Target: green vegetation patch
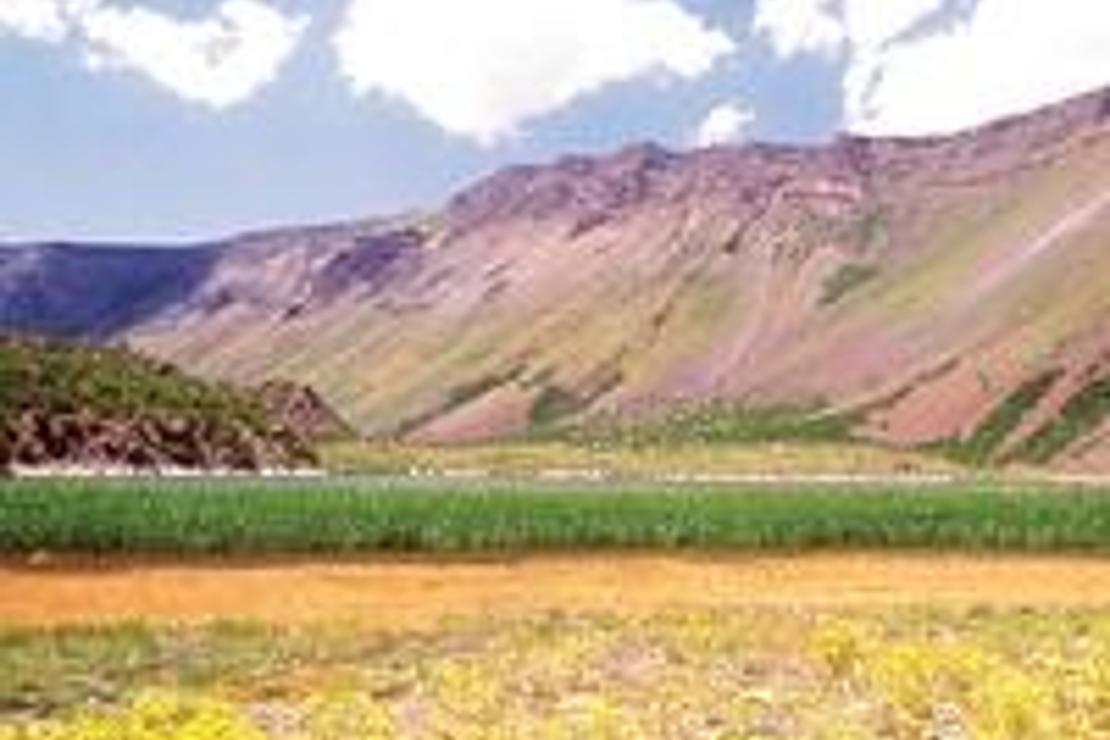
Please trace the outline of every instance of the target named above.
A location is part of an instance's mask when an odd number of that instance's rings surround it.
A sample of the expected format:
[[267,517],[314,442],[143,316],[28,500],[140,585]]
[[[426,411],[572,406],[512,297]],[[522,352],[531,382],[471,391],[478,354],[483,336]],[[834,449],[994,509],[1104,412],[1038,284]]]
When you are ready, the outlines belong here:
[[1035,408],[1050,390],[1062,374],[1061,370],[1050,370],[1029,380],[1011,393],[984,419],[967,439],[944,442],[937,446],[941,452],[964,464],[980,466],[996,461],[996,453],[1020,424],[1028,412]]
[[857,224],[858,242],[866,248],[881,248],[886,246],[890,236],[890,230],[889,215],[881,208],[875,208],[868,211]]
[[821,306],[830,306],[839,302],[848,295],[872,280],[880,274],[878,268],[872,265],[853,263],[842,266],[825,281],[820,302]]
[[445,402],[439,413],[444,414],[466,405],[481,398],[514,379],[516,374],[508,374],[504,375],[488,375],[473,381],[461,384],[451,389]]
[[161,412],[192,419],[221,422],[234,419],[260,432],[268,429],[268,417],[260,400],[252,394],[227,385],[209,383],[189,377],[172,366],[151,360],[123,348],[101,348],[33,340],[22,340],[0,337],[0,418],[13,417],[26,410],[36,410],[51,414],[73,414],[83,410],[108,418],[120,418]]
[[1082,437],[1096,429],[1110,414],[1110,378],[1102,378],[1089,384],[1069,399],[1058,415],[1026,440],[1014,453],[1015,459],[1038,464],[1048,463]]
[[843,443],[853,441],[852,431],[857,422],[856,416],[826,409],[819,405],[809,406],[748,407],[729,403],[717,403],[682,409],[656,419],[590,418],[587,424],[567,431],[567,437],[575,441],[594,443],[603,442],[637,447],[688,444],[746,444],[775,442],[824,443]]
[[548,385],[542,390],[532,404],[529,414],[529,420],[532,428],[541,430],[557,423],[561,420],[578,412],[588,403],[570,391],[558,386]]
[[788,550],[889,548],[1024,551],[1110,551],[1110,496],[1104,491],[1024,488],[999,484],[967,483],[917,487],[879,484],[726,486],[644,484],[622,486],[501,481],[463,482],[387,479],[306,482],[224,481],[17,481],[0,484],[0,553],[23,555],[34,553],[217,555],[385,553],[465,553],[639,548]]
[[286,634],[280,644],[275,644],[275,630],[263,627],[224,623],[168,632],[137,623],[99,627],[63,628],[33,632],[13,630],[0,631],[0,716],[13,713],[41,715],[89,701],[112,704],[159,682],[170,682],[178,688],[201,688],[220,682],[248,683],[252,674],[264,666],[277,671],[315,654],[318,659],[327,646],[326,634],[317,635],[318,649],[314,651],[310,642]]

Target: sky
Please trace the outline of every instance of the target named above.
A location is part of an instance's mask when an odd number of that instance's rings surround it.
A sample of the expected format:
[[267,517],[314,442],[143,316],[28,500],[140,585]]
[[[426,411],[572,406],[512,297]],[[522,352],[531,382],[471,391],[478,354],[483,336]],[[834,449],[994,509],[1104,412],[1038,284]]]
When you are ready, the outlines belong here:
[[1110,84],[1110,3],[1103,0],[338,0],[0,0],[0,242],[82,239],[136,243],[195,241],[271,226],[313,223],[434,208],[461,187],[509,163],[548,161],[562,154],[602,152],[649,139],[678,150],[750,141],[817,143],[843,132],[897,136],[951,132]]

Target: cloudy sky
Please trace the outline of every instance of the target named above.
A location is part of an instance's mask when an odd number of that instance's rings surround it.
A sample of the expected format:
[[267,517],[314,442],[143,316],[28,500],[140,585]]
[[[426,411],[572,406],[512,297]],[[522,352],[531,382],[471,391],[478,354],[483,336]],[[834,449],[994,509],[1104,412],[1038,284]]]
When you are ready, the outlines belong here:
[[309,222],[434,206],[453,190],[505,163],[547,160],[561,153],[603,151],[648,138],[678,149],[748,140],[821,142],[839,131],[907,135],[955,130],[1110,83],[1110,3],[1100,0],[297,0],[0,0],[0,240],[77,238],[134,240],[203,238],[268,225]]

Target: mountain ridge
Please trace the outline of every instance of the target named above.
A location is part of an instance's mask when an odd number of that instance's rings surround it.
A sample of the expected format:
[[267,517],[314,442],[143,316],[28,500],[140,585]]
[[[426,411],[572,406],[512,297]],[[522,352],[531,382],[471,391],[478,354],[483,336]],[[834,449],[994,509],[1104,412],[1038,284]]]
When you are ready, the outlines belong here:
[[[592,416],[662,414],[690,405],[817,406],[860,414],[859,435],[894,445],[983,443],[983,427],[1026,385],[1050,372],[1057,378],[998,438],[985,457],[1010,458],[1037,436],[1056,435],[1051,458],[1082,467],[1110,466],[1110,430],[1101,411],[1087,419],[1068,406],[1110,372],[1110,303],[1099,289],[1110,269],[1110,126],[1110,88],[955,135],[904,140],[842,136],[824,147],[756,144],[679,153],[651,144],[632,145],[608,156],[565,156],[550,164],[509,167],[464,188],[438,211],[411,217],[252,233],[159,259],[142,249],[114,255],[131,268],[79,247],[28,246],[0,256],[0,326],[126,342],[206,376],[249,383],[287,379],[314,387],[364,433],[431,441],[458,441],[523,434],[554,407],[558,423],[587,423]],[[1082,417],[1078,431],[1051,432],[1051,424]]]

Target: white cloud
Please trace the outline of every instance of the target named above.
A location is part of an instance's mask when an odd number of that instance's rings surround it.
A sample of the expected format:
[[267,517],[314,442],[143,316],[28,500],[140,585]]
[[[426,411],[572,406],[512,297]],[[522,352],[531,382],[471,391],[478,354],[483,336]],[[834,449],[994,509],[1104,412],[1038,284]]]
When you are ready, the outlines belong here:
[[757,6],[753,22],[753,30],[767,38],[778,57],[788,58],[807,53],[832,55],[837,53],[846,41],[846,30],[837,9],[836,0],[761,0]]
[[784,59],[805,55],[819,55],[845,61],[843,85],[847,125],[851,128],[860,121],[876,86],[881,83],[884,70],[884,56],[890,48],[898,46],[898,41],[926,18],[944,7],[944,0],[786,0],[760,0],[756,10],[753,30],[768,40],[777,56]]
[[696,132],[694,138],[695,146],[706,147],[727,144],[736,143],[746,138],[748,132],[756,117],[752,110],[734,103],[723,103],[712,108],[703,120]]
[[0,37],[7,33],[30,39],[55,42],[60,40],[66,35],[67,27],[60,3],[55,0],[0,0]]
[[1086,0],[982,0],[972,17],[944,31],[890,46],[872,60],[876,73],[869,87],[848,87],[848,125],[854,130],[874,134],[917,134],[953,131],[1050,103],[1110,83],[1110,5]]
[[351,0],[344,23],[334,40],[341,70],[356,94],[376,92],[402,99],[447,131],[488,144],[515,132],[524,122],[549,113],[608,84],[655,74],[694,79],[708,72],[717,60],[735,50],[732,39],[668,0],[390,0]]
[[912,30],[922,21],[945,6],[945,0],[843,0],[842,15],[847,37],[857,49],[871,50],[880,48]]
[[853,131],[878,135],[910,135],[949,132],[1017,113],[1110,83],[1110,4],[1080,0],[973,0],[968,4],[973,12],[944,24],[922,23],[953,5],[944,0],[759,0],[754,29],[769,40],[777,55],[785,59],[804,54],[843,55],[846,63],[843,81],[845,127]]
[[308,21],[303,17],[288,17],[259,0],[224,0],[209,16],[196,20],[185,20],[138,5],[125,5],[97,0],[0,0],[0,28],[30,38],[58,42],[71,38],[92,70],[117,69],[138,73],[185,100],[221,109],[243,102],[276,77],[279,69],[296,47]]
[[289,18],[257,0],[225,0],[211,17],[198,21],[186,22],[140,7],[124,9],[105,6],[86,13],[80,19],[80,29],[89,46],[89,59],[94,65],[133,70],[142,74],[185,99],[220,109],[242,102],[276,77],[280,65],[290,56],[307,24],[304,18]]
[[788,58],[804,54],[835,55],[843,50],[853,54],[872,53],[910,30],[927,17],[944,7],[946,0],[760,0],[756,8],[752,29],[767,39],[778,56]]

